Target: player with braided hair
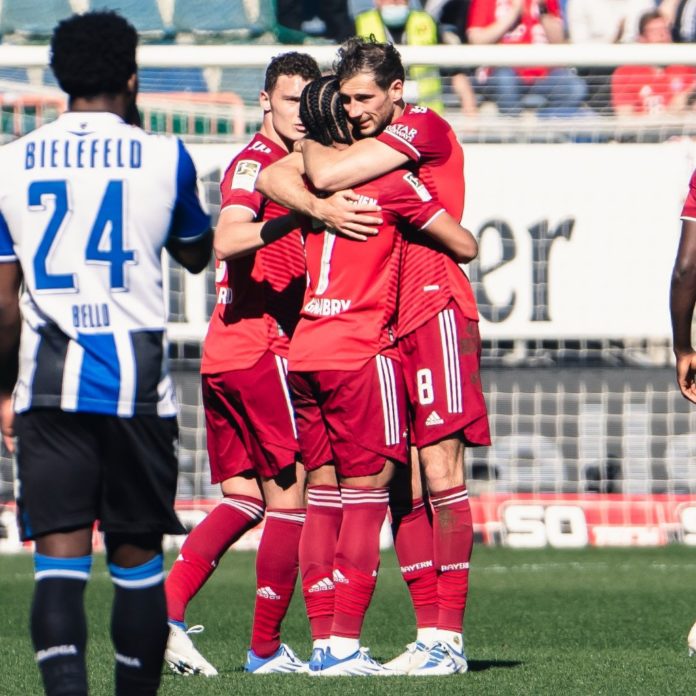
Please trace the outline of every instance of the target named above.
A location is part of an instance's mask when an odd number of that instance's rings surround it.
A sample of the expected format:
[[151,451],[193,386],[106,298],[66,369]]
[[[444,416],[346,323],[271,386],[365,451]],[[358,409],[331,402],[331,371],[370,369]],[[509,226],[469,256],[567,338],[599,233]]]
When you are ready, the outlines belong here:
[[324,76],[310,83],[303,91],[300,102],[300,117],[307,130],[307,136],[324,145],[343,144],[348,145],[352,143],[353,139],[347,115],[340,102],[340,95],[336,88],[337,82],[335,76]]
[[[380,205],[382,220],[377,233],[361,243],[336,234],[331,227],[303,224],[308,283],[300,319],[289,347],[289,378],[297,419],[299,445],[308,476],[308,508],[300,545],[300,570],[314,646],[309,669],[321,675],[389,675],[401,673],[379,664],[358,643],[364,617],[374,590],[379,562],[379,532],[387,511],[389,483],[397,467],[407,464],[405,391],[393,333],[403,232],[407,226],[444,244],[462,263],[476,256],[477,242],[442,207],[413,174],[401,168],[354,188],[357,199]],[[348,147],[352,136],[335,77],[322,77],[304,88],[300,101],[300,114],[309,139],[338,148]],[[342,517],[330,517],[330,509],[342,505]]]

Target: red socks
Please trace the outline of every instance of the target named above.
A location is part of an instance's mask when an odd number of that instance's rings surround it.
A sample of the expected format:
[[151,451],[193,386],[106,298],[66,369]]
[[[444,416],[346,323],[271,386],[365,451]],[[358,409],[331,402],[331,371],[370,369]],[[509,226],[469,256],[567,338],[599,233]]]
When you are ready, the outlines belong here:
[[299,558],[303,592],[313,640],[330,637],[333,618],[335,589],[333,581],[333,572],[335,552],[342,518],[342,507],[340,490],[335,486],[319,485],[308,487],[307,492],[308,497],[306,518],[299,544]]
[[433,526],[422,498],[414,499],[411,510],[402,515],[398,510],[392,509],[392,528],[395,549],[403,578],[408,587],[415,613],[417,628],[436,627],[438,618],[438,582],[433,560]]
[[373,595],[379,564],[379,538],[382,525],[385,519],[388,505],[388,488],[375,489],[344,487],[340,490],[343,507],[343,520],[337,545],[334,568],[335,600],[335,609],[331,635],[352,638],[359,638],[365,614]]
[[251,641],[251,648],[257,656],[265,658],[276,652],[280,645],[280,626],[285,616],[292,597],[298,572],[298,554],[300,538],[306,513],[303,509],[268,509],[264,528],[256,560],[257,589]]
[[437,624],[438,629],[461,632],[468,589],[469,564],[473,543],[473,524],[466,486],[458,486],[432,495],[431,501],[434,512],[433,528],[434,534],[434,556],[437,575],[437,589],[439,610]]
[[174,564],[167,577],[165,584],[168,618],[183,623],[186,607],[210,576],[224,552],[247,531],[257,525],[264,516],[264,504],[260,499],[239,495],[229,495],[224,498],[188,535]]

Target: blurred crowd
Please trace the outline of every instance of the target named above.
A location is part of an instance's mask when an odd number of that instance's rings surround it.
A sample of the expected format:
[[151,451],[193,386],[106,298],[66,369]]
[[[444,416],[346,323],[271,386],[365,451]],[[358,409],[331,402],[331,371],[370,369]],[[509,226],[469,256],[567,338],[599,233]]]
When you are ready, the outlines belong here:
[[[556,44],[667,43],[696,41],[696,0],[423,0],[355,0],[307,0],[303,3],[278,0],[278,23],[339,43],[352,33],[407,45],[464,44]],[[446,103],[457,107],[470,116],[476,116],[484,104],[504,116],[517,116],[530,110],[540,117],[566,117],[605,114],[627,117],[690,111],[696,98],[696,66],[629,65],[586,69],[533,66],[519,68],[505,67],[465,69],[411,66],[406,86],[406,99],[441,111]]]

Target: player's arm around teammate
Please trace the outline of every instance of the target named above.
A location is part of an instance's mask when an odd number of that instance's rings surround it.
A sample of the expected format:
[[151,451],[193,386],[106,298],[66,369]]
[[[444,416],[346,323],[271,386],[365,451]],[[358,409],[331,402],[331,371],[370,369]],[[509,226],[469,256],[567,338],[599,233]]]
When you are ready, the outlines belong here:
[[[391,674],[360,648],[359,638],[363,620],[374,589],[379,561],[379,533],[388,505],[388,485],[397,462],[406,463],[404,386],[389,329],[396,309],[396,282],[401,245],[397,228],[398,213],[394,209],[376,234],[362,244],[339,235],[333,230],[307,223],[303,226],[308,282],[300,321],[292,340],[289,354],[290,382],[296,408],[300,447],[313,484],[313,473],[334,464],[340,483],[340,492],[334,487],[310,485],[307,519],[327,520],[330,507],[337,513],[329,525],[315,525],[312,538],[305,527],[300,563],[314,646],[310,669],[322,675]],[[309,84],[302,93],[301,117],[311,136],[330,142],[351,142],[335,79],[326,76]],[[424,224],[437,208],[424,206],[411,187],[411,211]],[[375,202],[384,191],[379,181],[357,192],[365,201]],[[395,196],[408,196],[407,185],[399,175],[384,183]]]
[[213,245],[215,256],[218,261],[228,261],[248,255],[283,237],[299,226],[298,218],[292,213],[265,221],[256,222],[252,213],[242,208],[227,208],[221,211],[215,231]]
[[[299,152],[294,152],[283,160],[276,163],[261,172],[257,184],[259,190],[270,199],[285,207],[321,221],[327,226],[351,238],[362,241],[375,234],[375,225],[381,224],[378,206],[360,201],[355,192],[349,189],[336,191],[330,195],[318,196],[307,188],[304,177],[305,171],[303,159]],[[296,148],[303,142],[298,140]]]

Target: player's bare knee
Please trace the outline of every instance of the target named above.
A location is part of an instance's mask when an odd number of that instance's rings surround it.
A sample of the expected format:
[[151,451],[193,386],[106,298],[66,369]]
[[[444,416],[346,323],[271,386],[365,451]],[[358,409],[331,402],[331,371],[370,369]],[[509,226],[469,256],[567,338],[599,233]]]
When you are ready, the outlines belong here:
[[420,460],[428,490],[434,492],[445,490],[457,486],[464,485],[464,443],[458,438],[449,438],[424,447],[419,450]]
[[295,479],[293,471],[292,482],[286,477],[279,481],[278,477],[262,480],[262,487],[264,499],[268,508],[294,509],[304,507],[304,492],[303,488],[299,486]]
[[352,477],[345,477],[341,479],[341,485],[363,488],[383,488],[389,486],[395,474],[396,466],[394,462],[390,460],[386,460],[381,471],[373,475]]
[[136,567],[145,563],[162,553],[162,535],[157,533],[106,533],[104,538],[108,562],[124,568]]
[[92,550],[92,532],[91,528],[87,527],[69,531],[53,533],[37,537],[35,541],[36,551],[41,554],[56,558],[62,558],[84,556],[90,554]]
[[224,496],[233,495],[242,495],[261,499],[262,495],[260,486],[255,474],[250,471],[237,476],[231,477],[221,482],[221,490]]
[[335,468],[332,464],[327,464],[315,469],[307,471],[307,486],[316,486],[320,485],[329,486],[337,486],[338,484]]

